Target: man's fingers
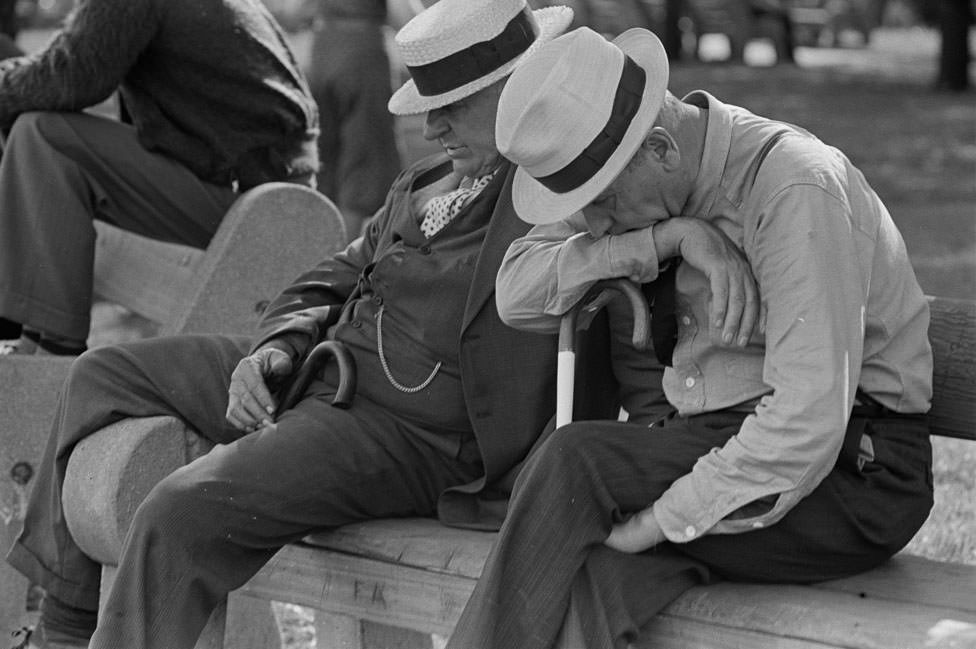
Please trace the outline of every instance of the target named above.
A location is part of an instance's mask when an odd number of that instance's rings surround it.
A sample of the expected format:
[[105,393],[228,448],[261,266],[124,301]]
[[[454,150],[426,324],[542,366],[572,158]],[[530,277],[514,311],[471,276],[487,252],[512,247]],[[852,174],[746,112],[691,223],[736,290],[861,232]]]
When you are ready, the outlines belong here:
[[754,283],[750,280],[747,284],[745,293],[746,297],[739,330],[737,345],[742,346],[747,345],[750,338],[755,331],[760,320],[760,314],[761,304],[759,298],[758,291]]
[[264,367],[260,358],[252,356],[242,360],[232,374],[229,390],[228,409],[226,417],[229,422],[241,430],[252,431],[271,422],[271,415],[274,410],[274,401],[266,385],[263,373]]
[[723,328],[722,338],[723,344],[730,345],[736,343],[741,344],[742,336],[748,338],[749,330],[744,327],[747,316],[748,294],[750,277],[743,277],[733,283],[730,290],[727,312]]
[[631,553],[638,552],[642,550],[639,538],[639,532],[633,518],[625,522],[613,526],[610,536],[605,540],[604,544],[612,549],[622,552]]
[[251,393],[245,392],[233,392],[230,397],[227,416],[228,420],[240,429],[251,431],[271,421],[269,414],[260,405]]
[[239,395],[239,405],[247,415],[257,424],[264,422],[270,421],[270,414],[267,409],[267,406],[262,404],[253,392],[247,392]]
[[712,295],[711,312],[710,317],[715,329],[724,329],[726,325],[728,308],[728,274],[724,272],[712,273],[711,280],[711,291]]
[[236,403],[229,404],[225,419],[236,429],[249,432],[253,429],[253,425],[250,421],[246,421],[239,416],[240,411],[236,408]]
[[628,553],[636,553],[641,552],[653,546],[658,542],[652,530],[648,530],[642,523],[641,515],[636,515],[623,522],[614,525],[604,544],[612,549]]
[[721,331],[720,336],[722,344],[745,346],[760,323],[760,303],[758,291],[749,268],[741,267],[716,274],[711,279],[712,303],[710,316],[715,327]]

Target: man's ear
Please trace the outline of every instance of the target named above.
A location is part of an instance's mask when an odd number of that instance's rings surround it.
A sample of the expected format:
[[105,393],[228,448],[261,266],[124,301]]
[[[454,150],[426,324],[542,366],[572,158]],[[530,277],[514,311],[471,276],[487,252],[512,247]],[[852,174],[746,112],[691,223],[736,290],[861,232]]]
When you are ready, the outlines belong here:
[[673,171],[680,166],[680,153],[677,143],[670,133],[662,127],[658,126],[654,126],[646,135],[642,147],[651,155],[653,159],[663,166],[664,170],[669,171]]

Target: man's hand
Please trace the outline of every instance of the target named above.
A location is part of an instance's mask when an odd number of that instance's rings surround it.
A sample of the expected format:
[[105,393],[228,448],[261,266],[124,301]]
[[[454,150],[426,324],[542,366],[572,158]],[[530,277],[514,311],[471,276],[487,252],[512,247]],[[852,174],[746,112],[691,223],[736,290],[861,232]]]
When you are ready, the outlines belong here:
[[685,262],[704,273],[709,280],[711,293],[710,328],[719,332],[722,343],[745,346],[755,330],[764,331],[765,319],[757,285],[745,254],[721,230],[704,220],[693,218],[672,218],[656,223],[653,227],[660,260],[680,255]]
[[627,553],[638,553],[653,547],[667,539],[653,514],[652,506],[638,512],[622,523],[614,525],[610,534],[604,543],[610,548]]
[[288,354],[278,348],[264,347],[241,360],[231,375],[229,391],[229,401],[226,416],[227,421],[240,430],[247,432],[253,432],[261,428],[274,426],[272,415],[275,410],[275,403],[268,388],[268,379],[286,377],[292,372],[292,362]]

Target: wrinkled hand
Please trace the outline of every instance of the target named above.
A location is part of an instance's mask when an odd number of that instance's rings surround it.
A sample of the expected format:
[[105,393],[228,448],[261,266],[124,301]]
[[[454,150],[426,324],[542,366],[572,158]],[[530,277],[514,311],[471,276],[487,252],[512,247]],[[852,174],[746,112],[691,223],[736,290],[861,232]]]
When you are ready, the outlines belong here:
[[744,253],[719,229],[706,221],[695,218],[672,218],[655,225],[655,237],[659,229],[670,228],[678,232],[678,252],[685,262],[705,274],[710,283],[711,301],[709,318],[712,331],[718,332],[722,343],[745,346],[756,329],[762,333],[765,328],[765,319],[756,281]]
[[604,542],[606,546],[619,551],[629,553],[638,553],[653,547],[666,540],[662,530],[653,514],[652,508],[649,507],[636,513],[624,522],[614,525],[609,536]]
[[268,387],[269,379],[282,378],[289,375],[292,370],[292,362],[288,354],[278,349],[265,347],[242,359],[232,373],[229,390],[229,401],[226,416],[227,421],[241,431],[252,432],[265,427],[274,427],[273,415],[276,405]]

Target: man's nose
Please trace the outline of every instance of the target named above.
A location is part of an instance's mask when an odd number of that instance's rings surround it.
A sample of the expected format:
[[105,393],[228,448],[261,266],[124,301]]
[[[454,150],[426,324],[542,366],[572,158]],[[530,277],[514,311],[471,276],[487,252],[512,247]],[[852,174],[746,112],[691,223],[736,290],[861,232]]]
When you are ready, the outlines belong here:
[[446,122],[441,109],[435,109],[428,112],[425,119],[423,131],[423,137],[428,141],[437,139],[447,131]]

